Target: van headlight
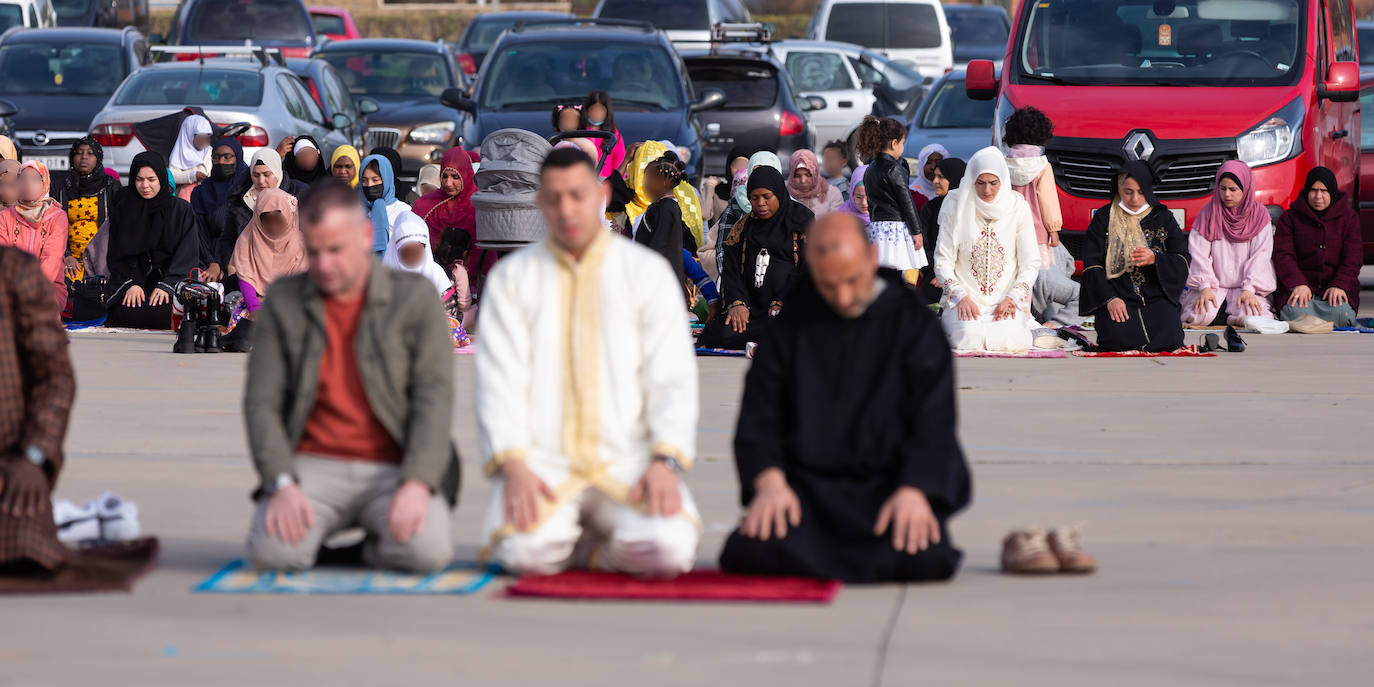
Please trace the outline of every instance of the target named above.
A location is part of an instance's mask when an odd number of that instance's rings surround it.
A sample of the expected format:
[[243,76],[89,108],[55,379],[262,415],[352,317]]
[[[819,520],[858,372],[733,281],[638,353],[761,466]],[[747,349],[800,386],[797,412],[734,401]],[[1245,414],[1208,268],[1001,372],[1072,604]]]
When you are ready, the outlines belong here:
[[1299,97],[1248,131],[1237,137],[1237,152],[1239,160],[1253,168],[1283,161],[1292,157],[1301,151],[1301,135],[1305,113],[1304,101]]
[[419,144],[436,145],[443,145],[451,140],[455,130],[453,122],[441,122],[422,125],[413,129],[408,137],[411,142]]

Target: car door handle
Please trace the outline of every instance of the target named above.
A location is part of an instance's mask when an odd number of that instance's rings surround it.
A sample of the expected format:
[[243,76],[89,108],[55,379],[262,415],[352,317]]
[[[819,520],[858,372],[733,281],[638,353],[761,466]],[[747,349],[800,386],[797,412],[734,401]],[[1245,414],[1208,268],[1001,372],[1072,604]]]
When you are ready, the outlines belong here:
[[1332,140],[1338,140],[1345,137],[1349,136],[1349,130],[1338,130],[1331,133]]
[[838,107],[841,108],[849,109],[854,107],[854,101],[838,101]]

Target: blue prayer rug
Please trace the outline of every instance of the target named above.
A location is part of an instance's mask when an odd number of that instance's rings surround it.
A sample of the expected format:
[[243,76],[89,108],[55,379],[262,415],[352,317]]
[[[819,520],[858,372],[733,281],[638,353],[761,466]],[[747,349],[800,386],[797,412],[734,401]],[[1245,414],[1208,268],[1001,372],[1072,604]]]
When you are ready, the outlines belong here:
[[696,348],[696,355],[700,357],[747,357],[746,351],[733,350],[717,348]]
[[239,594],[309,594],[332,595],[370,594],[422,595],[468,595],[478,592],[493,580],[500,569],[483,567],[470,563],[457,563],[442,571],[430,574],[413,574],[365,569],[324,567],[302,572],[259,572],[240,558],[231,562],[191,590],[195,593]]

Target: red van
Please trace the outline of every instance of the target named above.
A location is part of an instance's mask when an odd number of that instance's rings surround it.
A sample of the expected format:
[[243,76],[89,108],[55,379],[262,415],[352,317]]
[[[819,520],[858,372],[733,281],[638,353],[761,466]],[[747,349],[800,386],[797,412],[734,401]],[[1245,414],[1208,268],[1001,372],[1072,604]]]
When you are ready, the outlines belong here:
[[1258,198],[1276,217],[1300,191],[1308,170],[1319,165],[1332,169],[1349,198],[1358,198],[1361,123],[1358,99],[1360,79],[1352,0],[1023,0],[998,81],[992,61],[970,61],[965,85],[971,98],[997,99],[993,138],[1000,145],[1002,124],[1016,107],[1036,106],[1056,123],[1055,135],[1047,150],[1059,187],[1067,247],[1076,254],[1093,212],[1110,198],[1114,170],[1129,160],[1147,160],[1157,175],[1156,193],[1187,228],[1209,196],[1219,165],[1237,158],[1254,167]]

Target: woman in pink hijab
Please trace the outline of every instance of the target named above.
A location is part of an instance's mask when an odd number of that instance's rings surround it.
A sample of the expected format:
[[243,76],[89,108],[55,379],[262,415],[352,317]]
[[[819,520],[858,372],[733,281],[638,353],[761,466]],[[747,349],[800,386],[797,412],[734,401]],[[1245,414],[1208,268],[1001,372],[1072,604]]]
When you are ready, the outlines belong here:
[[819,160],[812,151],[803,149],[792,154],[789,163],[790,171],[785,183],[789,194],[808,208],[817,217],[839,210],[845,201],[840,191],[821,176]]
[[[476,189],[472,158],[460,145],[448,150],[442,158],[440,165],[440,188],[420,196],[411,210],[423,219],[428,227],[432,247],[440,247],[445,229],[454,228],[466,233],[472,238],[472,246],[476,243],[476,217],[471,198]],[[496,256],[494,252],[482,251],[477,259],[469,259],[465,266],[471,284],[477,284],[479,274],[485,274],[495,264]],[[442,265],[448,271],[452,265]]]
[[1275,320],[1269,298],[1277,286],[1272,260],[1273,228],[1269,212],[1257,199],[1252,171],[1244,162],[1228,161],[1218,170],[1213,196],[1200,211],[1193,224],[1189,240],[1191,263],[1185,291],[1180,300],[1183,324],[1195,326],[1222,325],[1246,325],[1265,332]]

